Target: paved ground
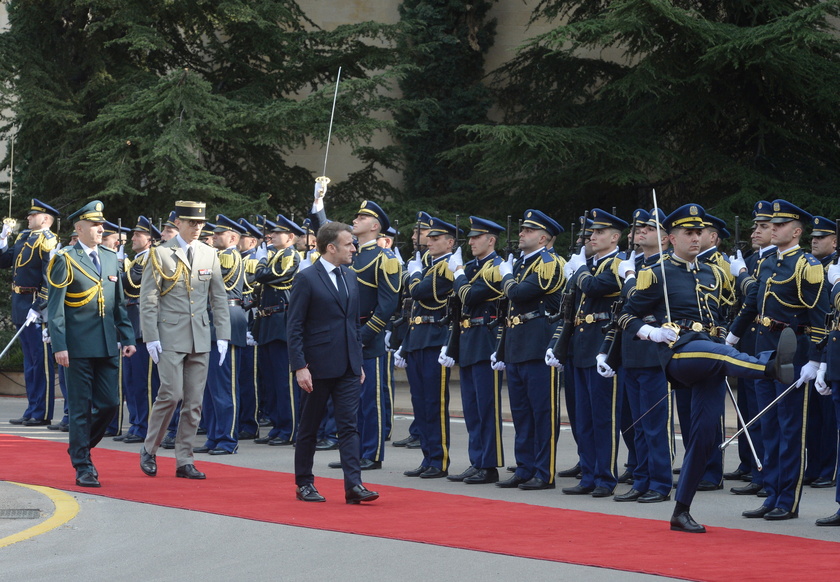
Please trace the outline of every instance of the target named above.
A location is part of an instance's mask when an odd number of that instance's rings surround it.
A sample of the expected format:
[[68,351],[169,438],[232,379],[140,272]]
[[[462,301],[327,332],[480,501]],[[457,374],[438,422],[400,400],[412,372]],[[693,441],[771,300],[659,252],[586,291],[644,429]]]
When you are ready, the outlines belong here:
[[[489,577],[519,579],[654,580],[648,576],[411,543],[270,524],[72,493],[81,510],[64,526],[1,549],[2,579],[12,580],[61,575],[70,579],[111,580],[129,575],[147,580],[167,580],[187,576],[219,581],[248,576],[317,581],[341,577],[347,580],[378,579],[423,580],[434,579],[485,580]],[[662,519],[664,531],[674,502],[648,505],[562,495],[558,488],[575,484],[574,479],[559,479],[557,490],[532,492],[504,490],[491,486],[471,486],[439,480],[426,481],[404,477],[401,472],[419,465],[420,452],[388,446],[384,469],[363,473],[367,485],[385,484],[626,516]],[[805,489],[799,519],[776,523],[741,518],[740,511],[760,505],[759,498],[729,495],[728,488],[737,483],[727,482],[725,490],[698,494],[691,513],[706,526],[737,528],[840,542],[840,528],[816,528],[814,520],[836,511],[833,489]],[[245,442],[237,455],[212,458],[199,456],[198,465],[212,479],[213,462],[287,472],[293,472],[293,448],[271,447]],[[37,520],[0,519],[0,547],[4,537],[33,526],[54,512],[50,499],[34,491],[0,481],[0,508],[40,508],[42,516]],[[21,398],[0,398],[0,433],[66,442],[66,433],[9,425],[7,420],[19,416],[25,404]],[[452,420],[452,471],[466,469],[466,434],[463,422]],[[558,469],[575,463],[575,450],[570,431],[564,426],[558,442]],[[338,477],[340,473],[325,466],[339,456],[336,450],[316,454],[316,476]],[[396,416],[395,439],[406,435],[410,417]],[[101,447],[138,452],[141,445],[127,445],[107,439]],[[508,461],[512,463],[512,427],[506,424],[504,438]],[[291,481],[287,487],[265,493],[269,495],[294,495]],[[726,463],[727,470],[733,469],[738,460],[730,453]],[[66,471],[68,483],[72,482],[73,472],[68,460]],[[101,475],[104,485],[120,476]],[[405,395],[397,395],[397,405],[405,404]],[[453,400],[453,410],[460,408],[457,396]],[[161,456],[172,456],[172,451],[160,451]],[[619,493],[629,487],[619,485]]]

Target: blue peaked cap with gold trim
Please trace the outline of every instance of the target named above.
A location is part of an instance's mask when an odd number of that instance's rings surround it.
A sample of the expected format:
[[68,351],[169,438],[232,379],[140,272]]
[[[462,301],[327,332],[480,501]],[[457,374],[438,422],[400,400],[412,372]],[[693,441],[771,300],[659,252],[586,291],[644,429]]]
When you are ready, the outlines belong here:
[[166,221],[163,226],[165,227],[169,227],[177,229],[177,225],[175,225],[174,221],[178,218],[177,213],[175,210],[171,211]]
[[427,236],[431,237],[445,235],[450,235],[456,238],[456,230],[459,235],[463,235],[463,230],[459,228],[458,229],[452,224],[446,222],[436,217],[431,217],[429,220],[429,229]]
[[625,221],[599,208],[594,208],[590,214],[593,224],[592,229],[605,229],[609,228],[618,230],[620,231],[629,228],[629,224]]
[[660,207],[656,209],[651,209],[649,212],[649,218],[646,224],[651,227],[660,229],[665,230],[665,226],[666,214]]
[[527,209],[523,215],[522,228],[527,228],[537,230],[545,230],[551,237],[556,236],[563,231],[559,224],[543,212],[535,209]]
[[366,200],[361,203],[360,208],[356,214],[356,216],[363,215],[368,216],[372,216],[378,220],[381,226],[381,232],[386,232],[390,227],[390,222],[388,216],[379,205],[372,201]]
[[777,199],[772,202],[772,210],[773,214],[770,222],[776,224],[797,220],[805,224],[810,223],[814,219],[812,215],[791,203],[781,199]]
[[718,231],[720,239],[726,239],[730,237],[730,232],[726,228],[726,223],[721,219],[710,214],[706,214],[704,221],[707,227],[715,228]]
[[204,225],[200,233],[200,238],[204,238],[213,235],[215,231],[216,225],[212,223],[205,221]]
[[814,216],[812,223],[813,227],[812,234],[813,237],[822,237],[834,234],[837,234],[836,229],[836,222],[822,216]]
[[765,200],[761,200],[756,202],[753,209],[753,216],[754,222],[766,222],[771,220],[773,215],[772,210],[772,206],[770,202]]
[[690,203],[678,208],[665,218],[664,226],[669,232],[675,228],[696,229],[701,229],[705,228],[705,211],[703,207],[698,204]]
[[142,215],[139,215],[136,226],[132,229],[132,232],[144,232],[150,235],[153,239],[158,240],[161,238],[161,232],[152,223],[150,219]]
[[117,224],[113,223],[109,221],[105,221],[103,225],[103,236],[114,235],[121,231],[122,233],[127,234],[131,233],[133,231],[126,227],[121,227]]
[[420,229],[428,229],[430,226],[430,221],[432,217],[428,213],[423,211],[418,211],[416,218],[416,223],[418,223]]
[[470,226],[470,230],[467,235],[467,237],[473,237],[488,234],[498,237],[503,232],[507,230],[495,222],[475,216],[469,216]]
[[277,214],[275,221],[274,228],[271,228],[272,232],[288,232],[300,236],[306,235],[306,231],[292,221],[281,214]]
[[245,232],[244,236],[248,236],[256,238],[261,239],[263,235],[259,229],[254,225],[244,218],[238,218],[238,224],[244,228]]
[[69,216],[67,219],[73,223],[83,220],[98,223],[102,223],[106,222],[103,213],[104,205],[100,200],[95,200],[90,202]]
[[60,217],[60,213],[56,209],[37,199],[32,198],[31,201],[31,208],[27,214],[29,215],[39,213],[44,213],[52,215],[55,217]]
[[644,209],[639,208],[633,211],[632,222],[633,226],[638,227],[647,226],[648,222],[650,219],[650,213]]
[[216,224],[214,230],[215,233],[219,233],[227,231],[235,232],[241,235],[246,233],[246,229],[237,222],[221,214],[216,216]]

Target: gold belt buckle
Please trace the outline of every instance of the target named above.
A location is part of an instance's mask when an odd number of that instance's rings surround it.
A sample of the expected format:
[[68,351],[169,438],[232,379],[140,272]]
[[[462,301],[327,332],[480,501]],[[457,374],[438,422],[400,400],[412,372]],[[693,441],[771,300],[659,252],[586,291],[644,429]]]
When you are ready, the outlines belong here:
[[512,326],[516,326],[521,324],[523,322],[522,321],[519,315],[515,316],[511,319]]
[[772,320],[768,317],[763,317],[761,320],[761,324],[766,327],[770,327],[772,322]]
[[595,319],[593,315],[591,314],[587,314],[584,319],[584,320],[587,324],[591,324],[594,323]]
[[691,330],[695,332],[699,332],[703,330],[703,327],[701,323],[697,322],[693,322],[691,326]]
[[465,320],[464,319],[461,323],[463,328],[467,329],[471,327],[471,323],[469,319]]
[[422,317],[420,316],[416,316],[413,321],[414,324],[421,324],[422,322]]

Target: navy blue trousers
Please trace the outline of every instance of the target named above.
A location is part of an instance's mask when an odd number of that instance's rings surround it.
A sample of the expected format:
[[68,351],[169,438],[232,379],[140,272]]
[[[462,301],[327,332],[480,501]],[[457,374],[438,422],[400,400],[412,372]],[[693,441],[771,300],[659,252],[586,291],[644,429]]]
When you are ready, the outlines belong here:
[[239,356],[241,367],[241,373],[239,379],[240,394],[239,421],[239,431],[259,435],[258,412],[258,406],[259,398],[258,393],[257,346],[247,346],[240,349]]
[[156,366],[151,359],[144,343],[140,340],[136,347],[136,353],[129,358],[123,358],[123,380],[125,399],[129,407],[130,427],[127,432],[145,438],[147,433],[149,412],[158,392],[160,382]]
[[412,403],[423,455],[421,466],[448,470],[450,459],[449,449],[450,445],[449,388],[450,369],[438,364],[439,346],[408,352],[406,358],[407,364],[406,371],[409,383]]
[[210,449],[220,449],[235,452],[238,446],[238,410],[240,402],[239,379],[241,371],[241,363],[239,357],[240,347],[230,344],[222,365],[219,365],[219,354],[217,346],[213,343],[211,347],[211,352],[208,370],[208,379],[202,414],[206,419],[207,436],[204,446]]
[[19,337],[23,354],[24,366],[24,375],[28,405],[23,414],[23,418],[41,420],[52,420],[54,411],[54,398],[55,394],[54,375],[54,362],[49,344],[43,343],[41,325],[32,323],[23,330]]
[[610,490],[614,489],[617,483],[616,470],[618,449],[619,421],[621,417],[621,405],[623,397],[617,376],[610,378],[604,378],[598,374],[595,366],[575,369],[576,402],[577,406],[578,447],[580,456],[582,478],[580,483],[581,487],[605,487]]
[[819,395],[812,381],[809,387],[810,392],[806,435],[807,463],[804,476],[812,480],[819,479],[834,480],[836,475],[837,457],[837,432],[838,428],[831,396]]
[[671,393],[663,370],[659,366],[643,368],[625,368],[625,393],[632,417],[636,423],[634,427],[634,437],[637,463],[633,472],[633,488],[642,492],[653,490],[665,495],[669,494],[672,487],[672,402]]
[[365,380],[361,387],[360,400],[358,415],[358,428],[360,436],[360,451],[361,457],[375,461],[384,461],[384,445],[387,434],[386,429],[386,420],[390,415],[387,380],[386,356],[365,359],[363,363],[365,374]]
[[295,441],[297,432],[298,414],[300,403],[300,391],[292,377],[289,365],[288,350],[286,342],[280,341],[274,341],[259,346],[258,356],[259,360],[259,378],[264,387],[265,400],[263,406],[263,410],[274,425],[268,436],[272,438],[279,438]]
[[533,360],[525,362],[507,365],[506,370],[508,378],[509,399],[515,432],[514,451],[517,467],[515,474],[520,478],[528,480],[535,477],[547,483],[554,483],[556,467],[556,441],[558,436],[557,413],[558,395],[556,389],[556,369],[546,366],[544,360]]
[[489,360],[466,366],[461,366],[460,371],[461,396],[464,418],[468,434],[468,452],[470,464],[474,467],[482,469],[504,466],[504,459],[502,441],[501,390],[503,373],[492,370]]

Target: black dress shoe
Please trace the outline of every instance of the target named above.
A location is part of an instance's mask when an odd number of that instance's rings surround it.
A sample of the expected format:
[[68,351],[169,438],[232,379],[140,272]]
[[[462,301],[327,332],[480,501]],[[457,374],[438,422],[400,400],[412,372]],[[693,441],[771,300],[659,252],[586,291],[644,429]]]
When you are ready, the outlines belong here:
[[627,492],[620,495],[616,495],[613,497],[614,501],[619,502],[632,502],[637,500],[645,494],[645,492],[642,492],[633,488],[632,488]]
[[763,505],[758,508],[753,510],[747,510],[742,512],[742,516],[746,518],[762,518],[774,509],[768,506]]
[[723,480],[740,480],[743,476],[749,472],[749,471],[741,469],[737,469],[731,472],[723,473]]
[[553,489],[556,487],[555,483],[549,483],[539,478],[535,477],[527,481],[518,485],[518,488],[522,490],[540,490]]
[[626,483],[632,484],[633,480],[632,473],[626,470],[617,478],[617,483],[628,484]]
[[448,471],[434,467],[429,467],[423,472],[418,476],[422,479],[429,479],[442,478],[448,476]]
[[259,437],[259,433],[254,433],[250,432],[240,431],[237,438],[241,441],[246,440],[253,440]]
[[21,417],[16,419],[11,419],[10,418],[9,423],[15,425],[22,425],[26,422],[30,420],[30,418],[28,417]]
[[21,424],[24,426],[47,426],[51,424],[51,420],[47,420],[31,418],[26,420]]
[[595,487],[593,486],[586,487],[579,484],[578,485],[561,489],[564,494],[573,495],[586,495],[590,494],[594,491]]
[[413,450],[420,449],[421,447],[421,442],[419,438],[418,438],[411,441],[405,445],[405,448]]
[[798,512],[794,512],[784,509],[777,507],[767,513],[762,517],[766,520],[773,521],[777,521],[793,519],[798,517]]
[[142,447],[140,453],[140,469],[148,476],[155,477],[157,472],[156,456],[148,453],[144,447]]
[[810,487],[815,488],[830,488],[835,486],[835,481],[828,479],[824,478],[820,478],[813,481],[810,485]]
[[705,527],[699,524],[693,519],[688,511],[684,511],[680,513],[672,516],[670,522],[670,529],[674,531],[680,531],[688,533],[706,533]]
[[266,427],[273,426],[273,422],[270,419],[266,418],[263,418],[259,419],[258,424],[261,427]]
[[113,441],[119,442],[123,442],[125,439],[127,435],[117,435],[112,438]]
[[214,456],[235,454],[237,450],[229,450],[221,448],[215,448],[208,451],[208,454]]
[[410,443],[414,441],[419,441],[419,439],[413,435],[409,435],[409,436],[403,439],[392,442],[392,446],[397,447],[406,447]]
[[93,487],[97,488],[102,486],[101,485],[97,478],[91,471],[86,471],[81,473],[77,474],[76,479],[76,485],[84,487]]
[[325,438],[317,441],[315,448],[317,451],[321,451],[334,450],[338,449],[338,442],[334,440]]
[[756,494],[757,497],[761,498],[765,498],[769,497],[769,492],[765,489],[767,488],[762,487]]
[[477,471],[474,475],[464,478],[463,482],[466,484],[486,484],[497,483],[499,479],[498,471],[494,466],[493,468],[481,469]]
[[206,475],[203,473],[197,470],[193,464],[188,464],[181,466],[176,469],[176,477],[191,479],[206,479]]
[[206,435],[207,433],[207,429],[205,428],[198,428],[196,432],[197,435]]
[[360,461],[360,469],[364,471],[365,470],[374,470],[382,468],[382,461],[374,461],[363,457]]
[[579,463],[569,469],[558,471],[557,474],[558,477],[566,478],[579,477],[581,473],[580,463]]
[[669,494],[663,494],[657,491],[649,490],[636,501],[642,503],[657,503],[662,502],[669,501],[671,498]]
[[209,453],[210,449],[210,447],[204,446],[200,446],[202,447],[197,447],[193,448],[193,453]]
[[269,440],[267,444],[271,446],[285,446],[292,445],[293,441],[281,437],[277,437]]
[[713,491],[722,489],[723,487],[722,483],[716,483],[709,481],[705,480],[701,480],[697,487],[697,491]]
[[470,477],[478,473],[479,469],[473,466],[469,466],[464,472],[456,475],[451,475],[447,476],[447,480],[454,482],[461,482],[468,477]]
[[326,500],[317,490],[312,484],[307,484],[298,487],[296,493],[296,499],[307,502],[325,502]]
[[114,432],[109,430],[104,433],[103,437],[111,437],[118,436],[118,433]]
[[379,498],[379,494],[377,492],[371,491],[365,488],[364,485],[358,484],[345,492],[345,499],[347,504],[359,504],[362,502],[366,502],[373,501]]
[[334,469],[341,469],[342,465],[340,461],[334,461],[328,463],[328,467]]
[[750,472],[748,473],[747,473],[741,477],[741,480],[747,482],[751,482],[753,481],[753,477],[751,472]]
[[69,425],[66,423],[61,422],[63,423],[55,424],[51,424],[47,426],[47,429],[56,431],[67,432],[69,431]]
[[496,482],[496,486],[502,488],[518,488],[519,485],[529,481],[515,474],[508,479],[503,481]]
[[818,526],[840,526],[840,514],[835,514],[828,517],[817,519],[815,523]]
[[768,363],[768,368],[772,365],[772,374],[765,373],[769,377],[773,377],[786,386],[790,386],[796,378],[793,361],[797,348],[797,339],[795,331],[790,327],[783,329],[779,337],[775,358]]
[[128,444],[142,443],[145,439],[139,435],[133,434],[126,434],[122,442]]
[[515,466],[507,466],[506,469],[507,472],[514,473],[517,469],[519,467]]
[[762,486],[756,483],[750,483],[746,485],[741,487],[734,487],[730,488],[730,492],[736,495],[756,495],[762,488]]
[[171,450],[175,448],[175,436],[165,436],[161,443],[160,447],[167,450]]
[[262,437],[261,437],[254,439],[254,443],[257,444],[268,444],[271,439],[272,441],[272,437],[266,436]]
[[406,471],[403,474],[408,477],[418,477],[430,468],[422,465],[415,469]]
[[599,486],[594,488],[591,494],[593,498],[598,498],[609,497],[613,495],[615,489],[602,486]]

